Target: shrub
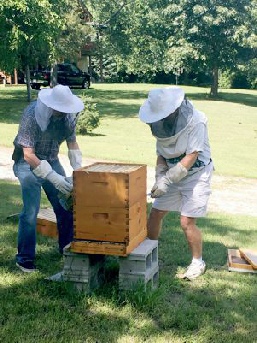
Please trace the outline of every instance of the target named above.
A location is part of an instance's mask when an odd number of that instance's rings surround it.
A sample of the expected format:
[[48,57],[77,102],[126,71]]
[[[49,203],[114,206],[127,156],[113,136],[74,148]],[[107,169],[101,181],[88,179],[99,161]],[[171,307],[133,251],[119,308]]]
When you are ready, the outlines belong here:
[[78,119],[77,126],[76,130],[77,134],[84,135],[91,133],[93,129],[97,128],[99,126],[100,122],[100,118],[98,110],[96,108],[96,103],[92,103],[92,97],[87,96],[83,93],[81,96],[81,98],[85,106],[83,111],[81,111],[81,112]]
[[232,72],[228,71],[224,71],[220,73],[219,78],[219,88],[228,89],[230,89],[231,88],[233,75]]

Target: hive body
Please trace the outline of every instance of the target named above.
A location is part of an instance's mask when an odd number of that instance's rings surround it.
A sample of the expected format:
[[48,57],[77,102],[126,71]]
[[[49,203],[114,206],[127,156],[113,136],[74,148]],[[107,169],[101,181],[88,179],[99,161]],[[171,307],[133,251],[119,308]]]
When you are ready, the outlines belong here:
[[108,254],[125,256],[144,240],[146,236],[146,166],[140,165],[109,163],[96,163],[90,166],[81,168],[73,173],[74,189],[74,240],[71,246],[71,250],[75,252],[101,254]]

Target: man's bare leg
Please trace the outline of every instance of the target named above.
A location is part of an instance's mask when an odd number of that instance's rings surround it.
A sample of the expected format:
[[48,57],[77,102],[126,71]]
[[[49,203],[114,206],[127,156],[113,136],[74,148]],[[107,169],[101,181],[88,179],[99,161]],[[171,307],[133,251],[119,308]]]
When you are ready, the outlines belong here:
[[197,219],[188,217],[182,216],[181,217],[181,226],[183,230],[192,253],[192,257],[198,259],[202,257],[202,235],[196,224],[196,220]]
[[177,276],[180,278],[189,279],[187,280],[192,280],[198,277],[204,273],[206,267],[204,262],[202,259],[202,236],[201,232],[196,225],[196,219],[188,217],[181,216],[181,226],[184,232],[192,254],[192,263],[188,267],[185,273]]
[[169,212],[167,211],[162,211],[152,208],[148,219],[147,228],[148,234],[148,238],[154,240],[158,240],[159,235],[160,235],[162,224],[162,220],[164,216]]

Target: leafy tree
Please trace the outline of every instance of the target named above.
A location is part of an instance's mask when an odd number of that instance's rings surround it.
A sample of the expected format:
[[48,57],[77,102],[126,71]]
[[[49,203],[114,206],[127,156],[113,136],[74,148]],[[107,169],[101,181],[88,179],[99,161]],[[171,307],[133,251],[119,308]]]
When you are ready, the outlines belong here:
[[167,72],[179,73],[182,68],[200,71],[209,71],[214,76],[211,88],[211,95],[217,96],[219,71],[234,67],[238,62],[240,56],[245,47],[249,48],[256,38],[253,28],[256,28],[256,0],[244,0],[240,1],[234,0],[155,0],[144,1],[140,0],[117,2],[109,2],[104,0],[101,2],[85,1],[92,8],[93,16],[100,23],[107,23],[108,27],[103,36],[102,43],[105,47],[105,53],[108,59],[108,50],[117,64],[117,70],[123,70],[136,73],[157,72],[163,69]]
[[253,10],[251,0],[243,0],[239,1],[235,0],[183,0],[169,5],[166,9],[166,18],[171,23],[174,33],[169,39],[169,48],[167,52],[167,60],[172,64],[176,58],[183,64],[190,64],[194,59],[197,63],[197,66],[207,68],[212,72],[213,78],[211,89],[211,95],[216,96],[218,89],[218,73],[219,69],[225,69],[237,63],[240,47],[244,46],[248,36],[251,34],[251,25],[252,21],[251,14]]
[[30,67],[40,64],[46,65],[54,62],[63,57],[77,56],[83,40],[84,40],[89,29],[81,24],[78,15],[78,5],[71,0],[11,0],[6,2],[1,2],[0,7],[0,68],[10,72],[15,68],[19,69],[26,70],[28,94],[28,99],[30,99],[30,88],[29,84],[30,76]]
[[[27,67],[41,63],[52,63],[64,57],[76,59],[79,48],[90,35],[95,41],[100,66],[105,63],[116,71],[124,71],[128,73],[156,73],[160,71],[177,74],[183,69],[210,72],[213,76],[211,95],[217,96],[219,70],[224,71],[233,68],[239,63],[246,63],[256,56],[257,0],[146,0],[117,0],[109,1],[79,0],[75,2],[71,0],[11,0],[0,4],[0,67],[6,70],[11,70],[18,66]],[[87,25],[82,25],[79,15],[88,11],[93,14],[93,20]]]

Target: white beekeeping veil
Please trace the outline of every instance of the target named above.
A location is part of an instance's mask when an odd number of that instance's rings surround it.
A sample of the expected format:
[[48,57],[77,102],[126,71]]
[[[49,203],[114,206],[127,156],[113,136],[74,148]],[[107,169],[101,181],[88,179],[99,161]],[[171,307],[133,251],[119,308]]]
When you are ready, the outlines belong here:
[[35,118],[37,122],[40,127],[41,131],[43,132],[46,130],[53,112],[53,109],[48,107],[47,107],[38,97],[37,102],[35,109]]

